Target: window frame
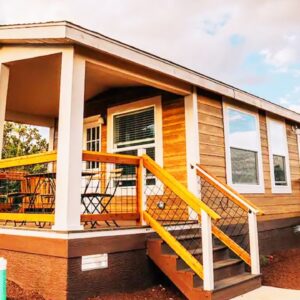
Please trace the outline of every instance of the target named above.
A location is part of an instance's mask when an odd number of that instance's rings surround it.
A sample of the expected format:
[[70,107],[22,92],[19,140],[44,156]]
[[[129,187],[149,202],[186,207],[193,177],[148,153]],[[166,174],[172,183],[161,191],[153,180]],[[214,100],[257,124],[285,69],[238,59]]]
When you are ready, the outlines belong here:
[[[286,124],[284,119],[278,118],[272,117],[274,116],[267,115],[266,119],[267,127],[268,142],[269,156],[270,171],[271,179],[271,187],[272,193],[277,194],[288,194],[292,193],[291,181],[290,166],[287,135],[286,128]],[[278,123],[279,124],[283,126],[283,138],[285,142],[284,147],[284,152],[286,153],[279,153],[275,152],[272,148],[271,131],[271,126],[272,122]],[[274,162],[273,157],[274,155],[281,156],[285,158],[285,162],[286,176],[287,185],[275,185]]]
[[[259,115],[257,110],[253,110],[241,108],[231,104],[223,102],[223,108],[224,128],[225,150],[226,171],[227,183],[230,186],[235,189],[240,193],[247,194],[260,194],[265,192],[264,181],[263,166],[261,145],[260,128]],[[246,114],[253,116],[255,118],[256,134],[256,147],[251,149],[241,146],[237,147],[236,145],[230,146],[229,128],[229,124],[228,111],[229,109]],[[252,151],[257,153],[258,181],[258,184],[238,184],[232,182],[232,172],[231,153],[230,148],[239,148],[237,149]]]
[[[101,115],[96,115],[90,117],[84,118],[83,133],[83,144],[82,148],[83,150],[87,150],[87,129],[97,127],[98,125],[99,129],[99,151],[102,152],[102,131],[103,117],[102,119]],[[93,170],[93,168],[89,169],[86,170]]]
[[[143,155],[143,148],[150,148],[154,147],[155,151],[155,161],[163,168],[163,145],[162,138],[163,134],[162,123],[162,113],[161,96],[157,96],[155,97],[149,98],[125,104],[118,105],[108,108],[107,115],[107,151],[110,153],[117,153],[125,151],[133,150],[137,149],[137,155]],[[155,136],[154,143],[141,145],[139,146],[141,147],[133,146],[121,148],[114,148],[114,116],[133,112],[149,108],[154,107],[154,124]],[[150,185],[151,187],[158,186],[159,184],[158,180],[156,180],[156,185]]]

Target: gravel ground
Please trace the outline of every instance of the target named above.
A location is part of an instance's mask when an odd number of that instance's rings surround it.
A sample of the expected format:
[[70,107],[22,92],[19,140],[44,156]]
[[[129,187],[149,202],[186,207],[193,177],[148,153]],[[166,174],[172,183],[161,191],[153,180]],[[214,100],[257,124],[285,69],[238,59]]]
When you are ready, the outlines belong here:
[[[263,279],[263,284],[265,285],[283,288],[287,288],[300,290],[300,249],[293,249],[286,251],[278,252],[271,256],[268,256],[266,265],[262,267]],[[87,299],[90,300],[148,300],[152,299],[161,300],[182,300],[186,298],[173,286],[167,285],[165,286],[159,285],[148,289],[131,293],[121,293]],[[43,297],[36,293],[22,290],[18,285],[8,280],[8,300],[45,300]]]

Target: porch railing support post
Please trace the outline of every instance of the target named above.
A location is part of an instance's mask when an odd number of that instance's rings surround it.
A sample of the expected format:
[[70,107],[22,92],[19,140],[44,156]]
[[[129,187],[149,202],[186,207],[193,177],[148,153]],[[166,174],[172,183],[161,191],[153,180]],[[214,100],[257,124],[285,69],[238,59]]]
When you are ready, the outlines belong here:
[[9,74],[9,68],[0,62],[0,158],[2,157],[3,137],[6,110],[7,94],[8,90]]
[[259,253],[258,234],[257,221],[257,217],[255,213],[251,211],[250,210],[248,214],[249,234],[250,249],[251,265],[251,273],[255,275],[260,273],[260,260]]
[[139,164],[137,168],[137,209],[140,216],[139,223],[139,225],[146,225],[146,223],[143,217],[143,213],[146,209],[146,197],[145,193],[146,175],[146,171],[144,167],[143,160],[142,156],[139,161]]
[[80,222],[81,208],[81,183],[82,161],[82,145],[83,123],[84,96],[85,76],[85,60],[76,54],[73,48],[67,48],[62,54],[61,73],[60,92],[59,115],[57,162],[56,197],[55,210],[55,223],[52,229],[62,231],[79,230],[83,229]]
[[203,210],[201,210],[201,228],[202,238],[203,268],[203,284],[204,290],[208,291],[212,291],[214,288],[214,280],[213,257],[213,249],[212,230],[212,226],[211,217]]

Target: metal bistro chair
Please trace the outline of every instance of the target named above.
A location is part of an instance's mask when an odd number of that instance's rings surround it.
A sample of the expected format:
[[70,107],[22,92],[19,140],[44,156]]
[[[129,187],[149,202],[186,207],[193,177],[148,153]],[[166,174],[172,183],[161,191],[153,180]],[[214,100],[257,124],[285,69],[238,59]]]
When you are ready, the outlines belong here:
[[[85,191],[81,196],[81,201],[84,207],[84,213],[91,214],[97,214],[109,213],[108,206],[114,197],[116,193],[118,187],[119,187],[123,169],[119,168],[120,169],[114,169],[109,172],[109,176],[103,193],[99,192],[101,190],[99,186],[101,181],[102,181],[104,172],[94,175],[89,181],[86,185]],[[97,184],[94,192],[87,192],[89,185],[90,181],[96,179],[97,179]],[[95,228],[98,223],[97,221],[91,221],[91,228]],[[115,220],[111,220],[116,227],[119,227]],[[105,223],[109,226],[112,226],[106,219]]]

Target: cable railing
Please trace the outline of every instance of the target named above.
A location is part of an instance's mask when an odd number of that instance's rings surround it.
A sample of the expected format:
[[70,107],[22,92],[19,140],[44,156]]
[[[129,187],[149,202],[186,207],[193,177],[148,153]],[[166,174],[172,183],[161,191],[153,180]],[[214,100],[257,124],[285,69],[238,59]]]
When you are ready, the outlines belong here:
[[140,216],[137,195],[138,178],[137,177],[137,170],[139,163],[139,158],[136,156],[104,153],[89,151],[83,151],[82,183],[81,190],[81,220],[87,226],[93,228],[97,228],[105,226],[111,227],[130,226],[139,223]]
[[7,226],[30,226],[45,227],[46,224],[50,224],[54,222],[54,208],[55,188],[52,184],[51,178],[44,176],[49,170],[53,170],[56,159],[56,151],[0,160],[0,224]]
[[144,212],[144,219],[168,245],[170,250],[175,252],[184,262],[190,268],[201,278],[205,278],[205,271],[202,263],[206,261],[201,249],[201,229],[199,215],[204,211],[207,215],[215,220],[219,218],[218,214],[211,209],[191,193],[171,175],[158,165],[148,156],[144,154],[143,159],[143,165],[145,169],[144,176],[144,181],[148,175],[154,179],[151,185],[145,185],[144,193],[146,209]]
[[257,239],[257,223],[256,216],[263,213],[254,205],[230,187],[211,174],[201,165],[195,166],[196,172],[199,177],[200,196],[202,201],[213,210],[220,215],[221,218],[212,222],[212,231],[215,236],[235,253],[239,257],[245,261],[248,265],[252,267],[254,273],[259,273],[259,268],[258,255],[254,253],[258,250]]
[[[141,214],[137,197],[137,170],[140,159],[136,156],[112,154],[88,151],[83,151],[81,179],[81,221],[86,228],[133,226],[140,223]],[[17,227],[21,226],[28,227],[51,228],[54,222],[56,191],[56,151],[0,160],[0,225]]]
[[[87,228],[118,227],[125,226],[150,225],[153,229],[167,244],[165,251],[173,251],[181,258],[183,265],[193,270],[203,281],[203,290],[213,290],[214,286],[213,273],[213,235],[230,249],[250,266],[253,274],[260,274],[259,261],[257,227],[256,217],[261,211],[227,185],[222,183],[201,166],[195,166],[195,171],[199,178],[201,197],[197,197],[146,154],[141,157],[121,154],[112,154],[90,151],[83,151],[82,158],[81,189],[80,195],[81,207],[81,223]],[[36,155],[0,160],[0,226],[37,226],[41,228],[53,226],[55,219],[56,177],[56,151]]]

